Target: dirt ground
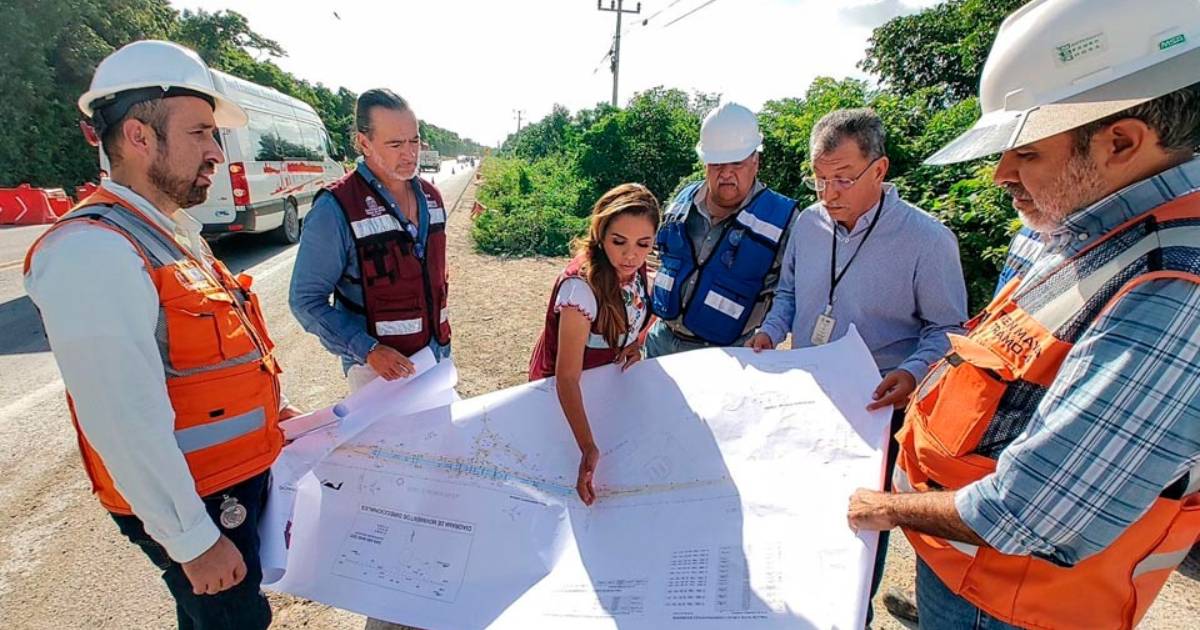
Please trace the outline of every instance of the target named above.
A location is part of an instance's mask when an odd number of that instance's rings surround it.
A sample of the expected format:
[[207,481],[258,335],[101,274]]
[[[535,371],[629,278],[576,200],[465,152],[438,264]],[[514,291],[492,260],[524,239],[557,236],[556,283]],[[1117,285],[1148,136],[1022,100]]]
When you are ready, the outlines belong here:
[[[53,361],[44,352],[24,370],[42,386],[26,398],[0,404],[0,537],[0,630],[63,628],[113,629],[174,627],[173,605],[154,569],[137,550],[118,536],[110,520],[89,495],[71,431],[63,422],[66,412]],[[541,329],[548,293],[565,259],[545,258],[507,260],[474,253],[468,232],[474,187],[468,186],[450,219],[451,318],[454,329],[454,358],[460,374],[459,391],[465,398],[524,382],[530,350]],[[278,257],[256,271],[256,288],[273,297],[264,304],[285,365],[284,388],[296,404],[311,409],[331,404],[347,392],[336,364],[310,335],[303,332],[287,310],[285,297],[291,257]],[[1173,575],[1141,627],[1145,629],[1200,628],[1200,562],[1195,555]],[[271,595],[276,628],[357,630],[363,627],[363,616],[286,596]],[[913,554],[902,535],[893,538],[884,586],[912,587]],[[906,628],[886,613],[877,599],[875,628]]]

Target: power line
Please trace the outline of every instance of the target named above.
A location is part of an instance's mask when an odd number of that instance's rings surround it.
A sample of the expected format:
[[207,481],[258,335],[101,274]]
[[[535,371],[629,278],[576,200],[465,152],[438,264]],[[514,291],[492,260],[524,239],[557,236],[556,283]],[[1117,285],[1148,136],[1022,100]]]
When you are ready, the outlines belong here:
[[707,0],[707,1],[694,8],[687,12],[664,25],[662,28],[667,28],[692,15],[717,1],[718,0]]
[[599,11],[616,13],[616,25],[614,33],[614,42],[609,55],[613,76],[613,86],[612,103],[613,107],[618,107],[618,88],[620,56],[621,23],[622,17],[624,13],[640,14],[642,4],[638,1],[636,10],[628,10],[623,8],[623,0],[609,0],[609,7],[605,8],[602,4],[603,0],[597,0],[597,7]]

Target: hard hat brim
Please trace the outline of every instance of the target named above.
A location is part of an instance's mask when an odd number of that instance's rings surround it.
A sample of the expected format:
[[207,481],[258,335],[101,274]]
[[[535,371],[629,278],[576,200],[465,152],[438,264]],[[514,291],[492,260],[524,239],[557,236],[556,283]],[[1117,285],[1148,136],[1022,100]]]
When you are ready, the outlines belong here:
[[705,151],[700,142],[696,146],[696,152],[700,160],[706,164],[719,164],[739,162],[745,159],[756,152],[761,152],[763,149],[761,142],[758,145],[749,149],[717,151]]
[[[214,103],[214,117],[216,125],[223,128],[233,128],[245,126],[248,121],[248,116],[245,110],[235,102],[215,90],[206,89],[201,86],[187,85],[187,89],[202,93],[212,98]],[[78,101],[78,107],[86,116],[93,117],[92,103],[103,97],[125,91],[149,87],[160,87],[169,88],[174,86],[161,86],[157,83],[144,83],[123,85],[116,88],[107,88],[100,90],[90,90],[82,95]]]
[[1021,111],[1000,110],[981,117],[973,127],[925,160],[927,165],[946,165],[968,161],[1022,147],[1094,122],[1186,87],[1200,81],[1200,47],[1142,70],[1057,102]]

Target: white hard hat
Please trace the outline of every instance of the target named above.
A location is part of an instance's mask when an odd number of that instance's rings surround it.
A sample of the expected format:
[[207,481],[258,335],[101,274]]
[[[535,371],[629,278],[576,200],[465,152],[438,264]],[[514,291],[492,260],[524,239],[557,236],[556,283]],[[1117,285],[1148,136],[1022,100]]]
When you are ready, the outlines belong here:
[[732,102],[721,105],[708,114],[703,122],[700,133],[700,141],[695,148],[701,161],[707,164],[721,164],[741,161],[756,151],[761,151],[763,138],[759,130],[756,116],[747,107]]
[[171,42],[154,40],[144,40],[131,43],[112,53],[99,64],[93,76],[90,89],[79,98],[78,106],[84,114],[96,119],[98,109],[103,111],[111,105],[121,105],[116,115],[108,116],[107,124],[111,124],[124,115],[132,104],[154,98],[192,94],[211,101],[218,127],[240,127],[247,123],[247,114],[240,106],[220,93],[215,87],[208,67],[194,51]]
[[927,164],[948,164],[970,160],[1020,147],[1093,122],[1186,87],[1200,81],[1200,0],[1034,0],[1009,16],[1001,26],[982,73],[980,98],[983,114],[974,127],[927,159]]

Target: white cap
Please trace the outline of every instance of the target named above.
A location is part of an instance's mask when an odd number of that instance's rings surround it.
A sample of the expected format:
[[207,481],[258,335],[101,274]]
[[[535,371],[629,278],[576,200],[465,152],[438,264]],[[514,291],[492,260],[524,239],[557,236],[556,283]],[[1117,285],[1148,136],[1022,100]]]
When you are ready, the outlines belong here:
[[974,126],[925,161],[929,164],[947,164],[975,159],[1026,145],[1093,122],[1183,88],[1200,81],[1200,0],[1034,0],[1009,16],[1001,26],[982,73],[980,99],[983,115]]
[[101,108],[109,102],[115,102],[122,93],[147,88],[160,88],[164,94],[170,90],[195,92],[212,99],[216,124],[220,127],[240,127],[247,123],[247,114],[240,106],[220,93],[216,88],[208,68],[201,58],[192,50],[171,42],[154,40],[143,40],[128,44],[101,61],[94,74],[89,90],[78,99],[78,106],[85,115],[94,117],[96,108]]
[[699,157],[705,164],[718,164],[738,162],[746,158],[756,151],[761,151],[763,138],[759,130],[756,116],[747,108],[736,103],[729,102],[721,105],[706,116],[700,131],[700,141],[695,148]]

